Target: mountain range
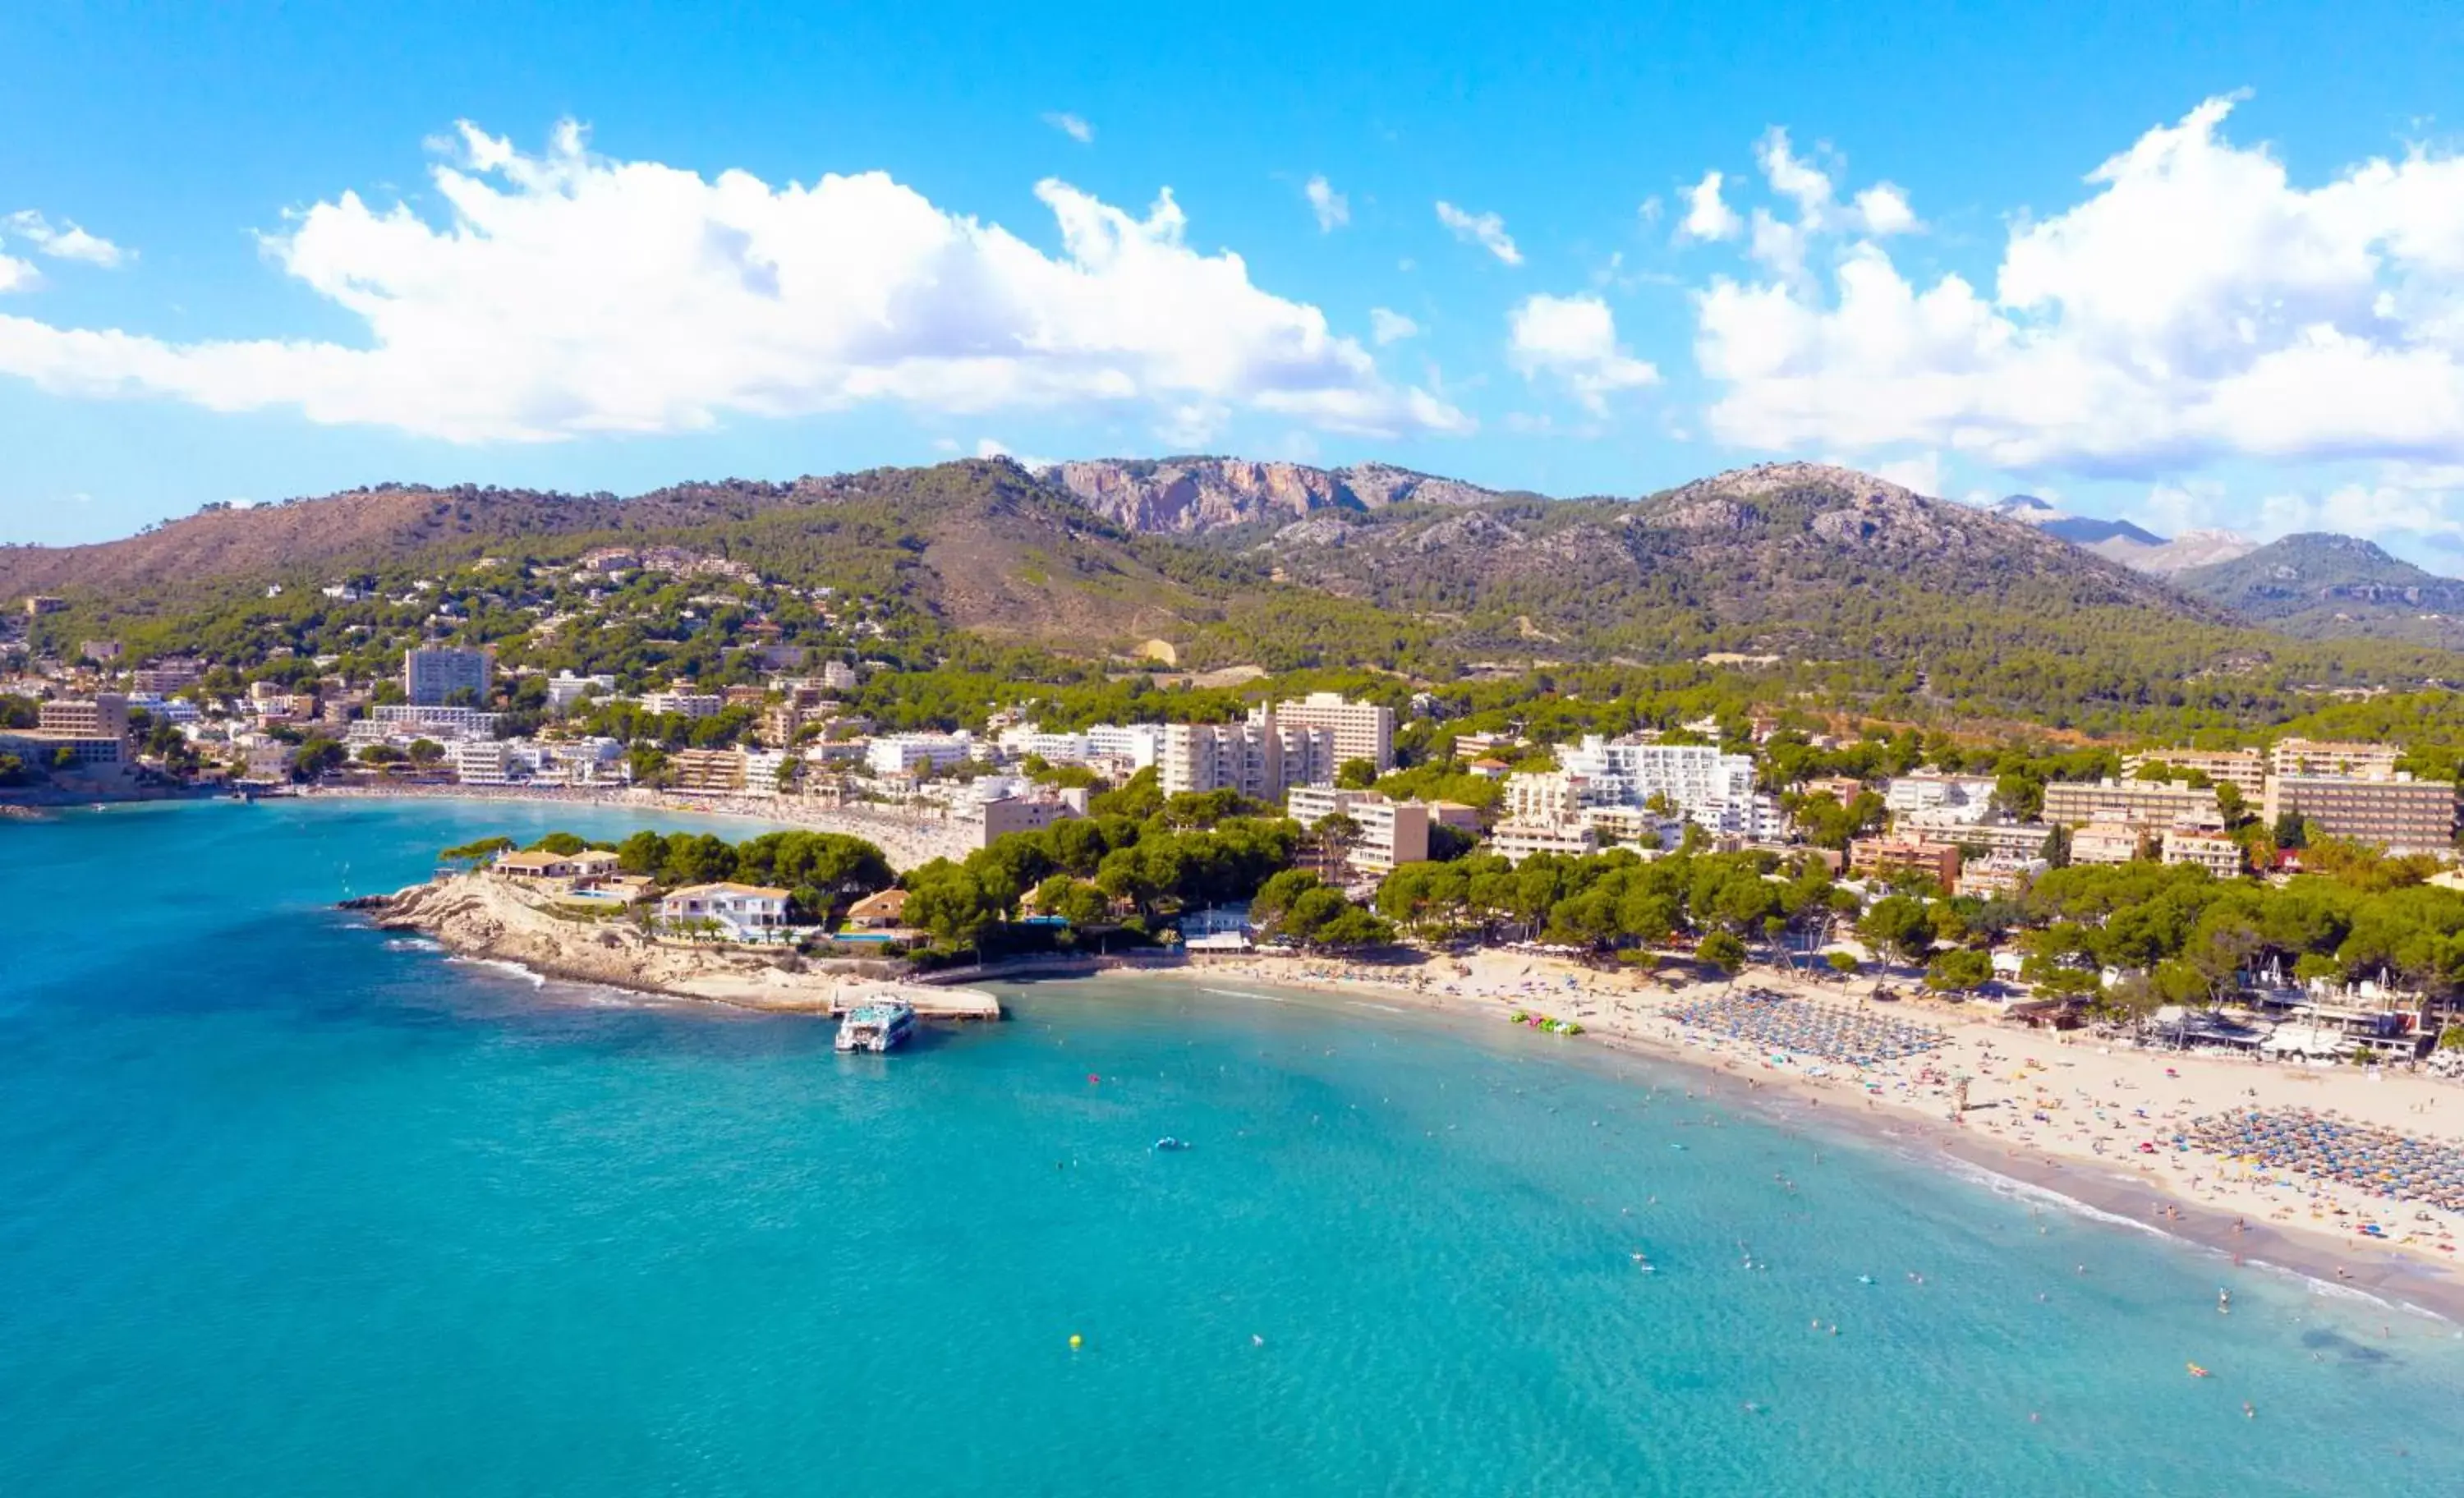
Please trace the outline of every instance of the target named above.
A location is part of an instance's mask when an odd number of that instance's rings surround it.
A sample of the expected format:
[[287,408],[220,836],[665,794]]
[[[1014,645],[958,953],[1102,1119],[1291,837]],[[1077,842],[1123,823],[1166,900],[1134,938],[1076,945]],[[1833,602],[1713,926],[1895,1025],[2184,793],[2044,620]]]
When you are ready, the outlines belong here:
[[1344,468],[1199,456],[1061,463],[1035,473],[1004,458],[800,478],[680,484],[635,496],[393,484],[252,508],[215,507],[120,541],[68,548],[0,547],[0,598],[59,594],[73,606],[55,626],[108,632],[121,621],[247,614],[274,583],[314,588],[341,575],[407,575],[492,555],[555,561],[607,542],[671,542],[751,562],[781,579],[885,595],[941,628],[1086,654],[1164,643],[1187,664],[1376,664],[1436,674],[1544,662],[1678,663],[1724,653],[1776,658],[1872,691],[1930,691],[2021,704],[2137,700],[2191,678],[2412,679],[2464,675],[2464,661],[2371,646],[2373,633],[2414,647],[2464,646],[2443,615],[2464,589],[2345,538],[2297,538],[2172,570],[2145,564],[2148,555],[2183,545],[2123,522],[2084,520],[2023,496],[1989,509],[1943,501],[1850,469],[1805,463],[1757,464],[1643,496],[1552,499],[1372,463]]
[[2035,496],[2013,496],[1990,507],[1992,513],[2026,523],[2087,550],[2138,570],[2170,577],[2194,567],[2229,562],[2257,549],[2257,543],[2228,530],[2194,530],[2167,540],[2126,520],[2098,518],[2072,515]]
[[2017,520],[2129,567],[2167,578],[2184,591],[2224,606],[2238,616],[2302,638],[2381,637],[2464,649],[2464,582],[2441,577],[2397,559],[2367,540],[2321,532],[2290,535],[2262,545],[2227,530],[2193,530],[2168,540],[2127,521],[2073,516],[2034,496],[2013,496],[1990,507],[1992,513]]

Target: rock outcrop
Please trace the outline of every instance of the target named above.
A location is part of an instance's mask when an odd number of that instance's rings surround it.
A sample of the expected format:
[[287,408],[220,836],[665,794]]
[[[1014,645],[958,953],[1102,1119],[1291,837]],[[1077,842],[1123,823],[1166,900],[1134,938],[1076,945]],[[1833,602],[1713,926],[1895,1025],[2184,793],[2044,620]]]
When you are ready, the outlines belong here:
[[1263,522],[1287,523],[1328,510],[1371,511],[1406,503],[1459,505],[1485,503],[1505,496],[1478,486],[1375,462],[1332,471],[1295,463],[1221,457],[1188,457],[1157,460],[1094,460],[1059,463],[1043,475],[1080,503],[1127,529],[1146,534],[1190,535]]
[[464,874],[410,887],[380,902],[353,902],[382,929],[411,931],[429,936],[455,955],[517,964],[543,976],[637,992],[773,1010],[833,1013],[891,989],[928,1017],[998,1018],[998,1002],[978,990],[889,982],[881,963],[808,962],[790,952],[772,954],[744,948],[660,941],[623,917],[596,918],[559,913],[546,897],[514,882],[485,874]]

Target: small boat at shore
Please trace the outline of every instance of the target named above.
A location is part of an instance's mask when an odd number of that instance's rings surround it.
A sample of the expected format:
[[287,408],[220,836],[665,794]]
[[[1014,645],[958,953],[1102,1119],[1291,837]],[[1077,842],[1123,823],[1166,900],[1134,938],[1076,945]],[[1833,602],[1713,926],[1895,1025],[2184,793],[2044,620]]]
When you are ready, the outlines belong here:
[[885,1054],[910,1039],[917,1025],[913,1006],[899,1001],[874,1001],[851,1009],[842,1020],[834,1040],[835,1048],[840,1052],[864,1051]]

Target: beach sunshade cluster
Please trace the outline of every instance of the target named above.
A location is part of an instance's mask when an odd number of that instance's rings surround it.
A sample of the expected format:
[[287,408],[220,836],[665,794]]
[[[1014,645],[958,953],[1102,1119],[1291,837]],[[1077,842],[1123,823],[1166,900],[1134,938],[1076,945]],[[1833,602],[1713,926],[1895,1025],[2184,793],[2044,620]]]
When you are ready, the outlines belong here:
[[1831,1062],[1865,1066],[1905,1058],[1940,1047],[1947,1038],[1941,1029],[1812,1001],[1794,999],[1765,989],[1749,989],[1721,994],[1669,1009],[1668,1015],[1685,1024],[1749,1043],[1766,1051],[1815,1056]]
[[2464,1210],[2464,1150],[2302,1108],[2239,1110],[2192,1121],[2176,1140],[2192,1148],[2255,1165],[2339,1182],[2388,1200],[2422,1202],[2452,1210]]

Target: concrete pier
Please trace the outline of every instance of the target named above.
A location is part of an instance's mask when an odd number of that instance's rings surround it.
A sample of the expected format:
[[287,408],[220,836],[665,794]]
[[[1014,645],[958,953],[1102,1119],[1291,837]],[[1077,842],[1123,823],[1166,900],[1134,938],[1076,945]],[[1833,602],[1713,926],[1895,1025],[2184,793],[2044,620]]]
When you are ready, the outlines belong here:
[[920,1019],[998,1021],[1002,1015],[998,998],[982,989],[890,981],[848,981],[833,985],[828,1012],[836,1017],[868,1002],[893,1001],[908,1003]]

